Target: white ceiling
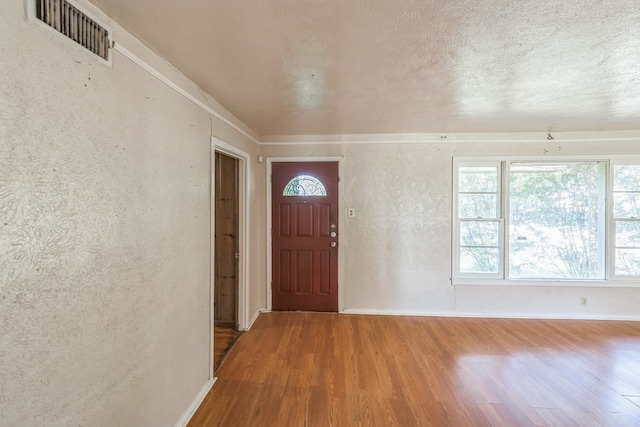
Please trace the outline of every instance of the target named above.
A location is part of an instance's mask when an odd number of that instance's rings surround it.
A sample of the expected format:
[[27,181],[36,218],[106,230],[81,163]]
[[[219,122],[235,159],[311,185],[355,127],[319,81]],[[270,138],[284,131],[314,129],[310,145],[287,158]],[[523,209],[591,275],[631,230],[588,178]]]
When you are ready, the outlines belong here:
[[640,129],[640,0],[632,0],[286,0],[93,0],[94,4],[148,44],[260,135],[306,135],[403,133],[584,131]]

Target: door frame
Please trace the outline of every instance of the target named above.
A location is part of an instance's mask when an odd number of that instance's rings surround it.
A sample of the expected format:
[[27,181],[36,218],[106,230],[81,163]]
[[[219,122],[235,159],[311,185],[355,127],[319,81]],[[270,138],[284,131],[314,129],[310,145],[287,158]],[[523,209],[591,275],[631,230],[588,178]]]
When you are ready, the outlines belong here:
[[307,157],[266,157],[266,222],[267,235],[266,244],[267,264],[266,266],[267,310],[272,310],[272,282],[273,278],[272,273],[272,186],[271,182],[272,168],[272,163],[287,162],[337,162],[339,179],[338,186],[338,234],[339,238],[338,263],[338,312],[344,311],[344,292],[343,271],[345,251],[342,249],[346,240],[343,236],[344,227],[342,218],[345,211],[344,204],[344,188],[343,169],[345,160],[343,156],[311,156]]
[[243,151],[217,138],[212,136],[211,141],[210,166],[210,207],[211,211],[210,226],[210,317],[209,321],[210,335],[210,377],[213,378],[214,314],[215,266],[214,259],[215,253],[215,153],[218,152],[238,160],[238,202],[239,206],[238,219],[238,251],[239,255],[238,264],[238,287],[237,330],[246,331],[249,326],[249,292],[248,288],[249,280],[249,234],[250,202],[248,198],[250,177],[250,155]]

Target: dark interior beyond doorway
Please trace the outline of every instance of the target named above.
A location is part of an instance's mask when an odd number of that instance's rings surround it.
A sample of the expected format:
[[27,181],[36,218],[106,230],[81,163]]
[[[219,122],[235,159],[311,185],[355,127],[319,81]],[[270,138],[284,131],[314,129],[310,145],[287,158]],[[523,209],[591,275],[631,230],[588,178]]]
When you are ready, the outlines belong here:
[[214,329],[214,372],[218,369],[231,349],[241,333],[233,328],[227,327],[220,327],[216,326]]

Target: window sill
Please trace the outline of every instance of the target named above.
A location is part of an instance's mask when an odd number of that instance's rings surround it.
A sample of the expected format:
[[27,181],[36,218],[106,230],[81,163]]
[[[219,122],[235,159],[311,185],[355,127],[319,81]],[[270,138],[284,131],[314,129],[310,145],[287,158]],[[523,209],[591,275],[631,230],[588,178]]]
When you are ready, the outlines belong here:
[[569,280],[547,279],[495,279],[473,278],[455,278],[451,280],[453,286],[505,286],[528,287],[595,287],[618,288],[640,288],[640,278],[608,280]]

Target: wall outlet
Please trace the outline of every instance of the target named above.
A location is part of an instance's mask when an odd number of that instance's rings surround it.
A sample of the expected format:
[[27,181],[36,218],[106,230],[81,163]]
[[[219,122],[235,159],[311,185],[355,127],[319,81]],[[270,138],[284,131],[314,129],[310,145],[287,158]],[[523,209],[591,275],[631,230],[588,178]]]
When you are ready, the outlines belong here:
[[351,218],[355,217],[355,209],[353,208],[349,208],[348,211],[348,217]]
[[587,297],[581,297],[580,301],[580,305],[583,306],[587,306],[588,301]]

